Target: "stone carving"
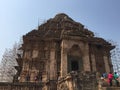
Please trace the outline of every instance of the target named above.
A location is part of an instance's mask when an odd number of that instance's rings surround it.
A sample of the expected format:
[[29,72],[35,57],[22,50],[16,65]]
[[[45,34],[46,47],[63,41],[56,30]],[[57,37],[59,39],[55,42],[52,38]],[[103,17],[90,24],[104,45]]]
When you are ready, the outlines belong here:
[[69,90],[69,89],[66,83],[62,83],[58,88],[58,90]]

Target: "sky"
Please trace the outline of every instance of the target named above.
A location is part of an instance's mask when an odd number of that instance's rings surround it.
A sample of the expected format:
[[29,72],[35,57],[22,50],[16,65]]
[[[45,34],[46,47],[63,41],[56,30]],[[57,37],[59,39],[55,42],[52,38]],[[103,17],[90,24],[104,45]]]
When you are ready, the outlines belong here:
[[65,13],[70,17],[76,21],[81,23],[87,28],[92,31],[98,36],[103,38],[107,40],[113,40],[115,43],[116,41],[119,46],[120,44],[120,0],[0,0],[0,61],[2,58],[2,56],[6,48],[7,49],[12,48],[15,43],[15,42],[19,42],[19,41],[22,37],[24,35],[30,31],[38,27],[38,21],[40,25],[44,20],[46,20],[50,18],[53,18],[56,14],[61,13]]

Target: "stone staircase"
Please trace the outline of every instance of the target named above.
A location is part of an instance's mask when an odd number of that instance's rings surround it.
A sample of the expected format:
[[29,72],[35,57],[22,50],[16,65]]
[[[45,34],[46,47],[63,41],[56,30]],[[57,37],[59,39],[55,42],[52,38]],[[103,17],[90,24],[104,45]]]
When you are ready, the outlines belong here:
[[102,87],[102,90],[120,90],[120,87]]
[[99,80],[99,89],[97,90],[120,90],[120,82],[118,87],[117,87],[114,80],[113,79],[112,85],[113,83],[113,86],[109,86],[108,82],[106,81],[108,80]]

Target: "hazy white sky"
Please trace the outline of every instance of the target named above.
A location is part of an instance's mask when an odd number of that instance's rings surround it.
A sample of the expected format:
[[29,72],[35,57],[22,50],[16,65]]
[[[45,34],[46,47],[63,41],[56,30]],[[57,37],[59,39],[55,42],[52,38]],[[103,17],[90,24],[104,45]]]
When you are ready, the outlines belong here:
[[99,34],[99,36],[104,38],[107,39],[111,39],[119,44],[120,44],[120,39],[119,41],[120,35],[120,0],[0,0],[0,44],[0,61],[1,59],[5,49],[8,48],[12,48],[12,47],[14,43],[19,41],[22,36],[23,35],[24,35],[28,32],[37,27],[38,23],[38,18],[40,23],[41,22],[50,18],[52,18],[58,13],[65,13],[75,20],[82,23],[84,25],[90,30],[94,32]]

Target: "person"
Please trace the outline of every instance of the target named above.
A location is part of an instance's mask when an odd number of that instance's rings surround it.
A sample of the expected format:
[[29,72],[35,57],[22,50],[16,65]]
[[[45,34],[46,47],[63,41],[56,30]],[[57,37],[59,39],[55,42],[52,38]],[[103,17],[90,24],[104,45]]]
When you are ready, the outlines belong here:
[[109,71],[108,77],[108,81],[110,86],[112,86],[112,84],[113,74],[110,72]]
[[107,75],[106,71],[105,73],[102,73],[101,78],[101,80],[106,80],[107,76]]
[[35,82],[38,82],[39,78],[37,74],[35,77]]
[[31,75],[27,74],[26,79],[27,82],[30,81],[30,76]]
[[119,76],[118,76],[117,72],[114,72],[114,78],[116,86],[119,86],[119,81],[118,80]]
[[101,80],[104,80],[104,77],[102,73],[101,78]]
[[19,75],[18,80],[20,80],[20,76]]
[[102,75],[104,79],[107,78],[107,73],[105,71]]

